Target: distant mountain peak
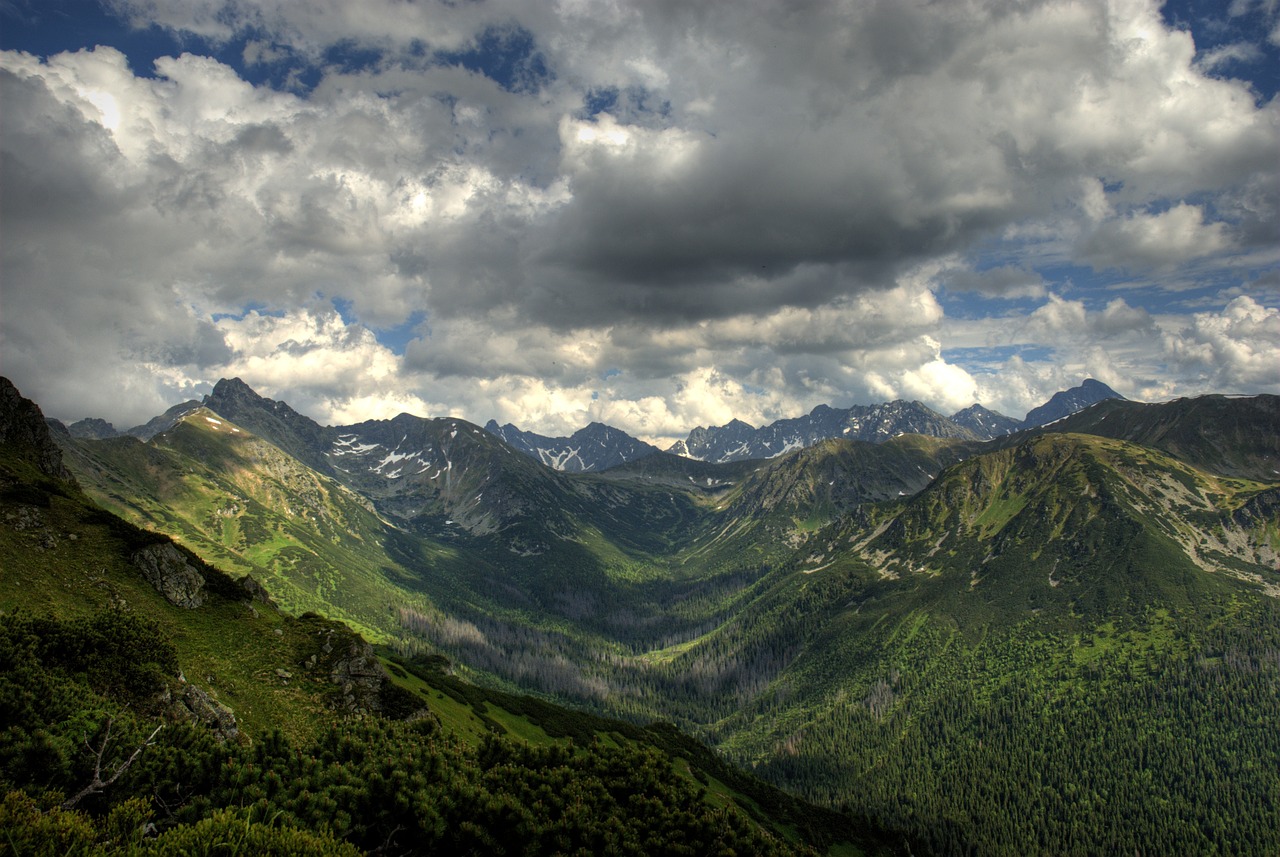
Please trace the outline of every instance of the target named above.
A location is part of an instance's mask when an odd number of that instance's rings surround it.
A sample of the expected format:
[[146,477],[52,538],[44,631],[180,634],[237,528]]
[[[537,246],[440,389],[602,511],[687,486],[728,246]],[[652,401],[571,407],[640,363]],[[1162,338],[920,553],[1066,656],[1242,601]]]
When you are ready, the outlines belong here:
[[109,422],[100,418],[85,418],[67,426],[68,430],[72,437],[86,439],[110,439],[123,434]]
[[324,455],[329,443],[326,429],[311,419],[295,411],[287,404],[262,397],[239,378],[219,380],[210,394],[204,397],[203,406],[237,424],[254,434],[268,440],[315,469],[327,475],[333,475],[330,466]]
[[1028,412],[1022,424],[1022,428],[1036,428],[1066,417],[1100,401],[1108,399],[1125,399],[1101,381],[1089,378],[1076,387],[1056,393],[1044,404]]
[[1021,421],[986,408],[980,404],[976,404],[955,413],[949,418],[955,423],[972,431],[981,439],[990,439],[1008,434],[1018,430],[1023,426]]
[[263,398],[238,376],[233,378],[221,378],[214,387],[210,397],[223,397],[235,395],[241,395],[259,399]]
[[626,432],[596,420],[567,437],[551,437],[524,431],[509,423],[500,427],[492,418],[484,427],[487,432],[500,438],[510,446],[556,470],[571,472],[596,472],[640,459],[660,451],[658,448],[630,436]]
[[204,397],[203,404],[217,411],[217,406],[229,403],[274,409],[282,404],[259,394],[239,377],[229,379],[225,378],[218,380],[210,394]]
[[980,436],[968,428],[958,425],[919,402],[896,401],[886,403],[842,409],[820,404],[805,416],[780,420],[757,429],[736,418],[724,426],[693,429],[686,440],[674,443],[668,452],[703,461],[720,462],[771,458],[811,446],[830,437],[881,443],[904,433],[973,440]]

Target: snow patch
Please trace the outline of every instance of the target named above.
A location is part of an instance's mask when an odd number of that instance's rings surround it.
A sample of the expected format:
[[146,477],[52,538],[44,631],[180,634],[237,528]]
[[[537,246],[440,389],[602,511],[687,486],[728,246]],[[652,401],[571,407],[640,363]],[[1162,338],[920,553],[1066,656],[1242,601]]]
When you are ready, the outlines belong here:
[[550,449],[538,448],[537,452],[542,463],[559,471],[565,471],[567,463],[577,458],[585,471],[589,469],[579,455],[581,448],[568,448],[559,452]]
[[333,448],[329,454],[333,455],[364,454],[376,449],[380,448],[380,444],[363,444],[359,442],[359,438],[355,435],[342,435],[333,443]]

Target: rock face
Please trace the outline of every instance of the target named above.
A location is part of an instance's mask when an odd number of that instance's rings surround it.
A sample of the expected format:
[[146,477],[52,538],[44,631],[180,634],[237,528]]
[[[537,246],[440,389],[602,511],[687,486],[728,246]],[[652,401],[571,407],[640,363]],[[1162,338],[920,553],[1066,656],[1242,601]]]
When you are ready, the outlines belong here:
[[[313,679],[326,680],[336,686],[337,692],[330,703],[331,708],[357,714],[380,711],[382,707],[382,691],[387,677],[370,644],[344,627],[326,623],[324,627],[317,628],[314,642],[319,644],[318,649],[306,647],[311,653],[300,661],[300,665]],[[318,617],[310,617],[319,622]]]
[[171,542],[147,546],[135,552],[131,557],[133,564],[140,569],[149,582],[172,604],[187,609],[192,609],[202,606],[205,600],[204,592],[205,578]]
[[0,376],[0,445],[8,445],[28,447],[34,451],[33,459],[42,472],[49,476],[74,484],[75,480],[63,462],[61,450],[53,440],[43,414],[35,403],[21,396],[16,387],[6,378]]
[[360,638],[349,643],[345,652],[334,663],[330,671],[330,678],[342,691],[344,708],[355,713],[381,710],[380,698],[385,674],[370,645]]
[[211,697],[208,693],[193,685],[187,684],[177,706],[173,709],[178,716],[186,717],[207,727],[222,741],[236,741],[239,737],[238,725],[232,710]]

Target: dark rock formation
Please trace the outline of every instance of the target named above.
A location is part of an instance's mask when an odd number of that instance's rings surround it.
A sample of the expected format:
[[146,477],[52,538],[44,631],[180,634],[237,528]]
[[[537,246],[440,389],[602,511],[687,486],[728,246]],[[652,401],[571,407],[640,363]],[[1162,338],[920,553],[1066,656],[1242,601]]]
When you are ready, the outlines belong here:
[[386,675],[370,644],[357,637],[348,644],[343,654],[335,660],[330,671],[330,679],[341,689],[343,707],[354,713],[381,710],[381,692]]
[[175,716],[201,724],[209,728],[220,741],[235,741],[239,739],[238,725],[232,710],[216,700],[206,692],[191,684],[186,684],[178,703],[172,709]]
[[71,436],[78,439],[108,439],[120,436],[122,433],[107,421],[99,418],[86,418],[73,423],[67,427]]
[[246,575],[245,577],[240,579],[239,583],[241,587],[253,600],[270,606],[273,602],[267,589],[258,581],[250,575]]
[[166,542],[151,545],[134,552],[131,557],[132,563],[141,570],[146,579],[172,604],[189,610],[202,606],[205,600],[204,592],[205,578],[188,560],[174,544]]
[[53,440],[43,414],[35,403],[21,396],[16,387],[6,378],[0,377],[0,445],[9,445],[29,448],[34,453],[32,459],[44,474],[74,484],[75,480],[63,462],[61,450]]

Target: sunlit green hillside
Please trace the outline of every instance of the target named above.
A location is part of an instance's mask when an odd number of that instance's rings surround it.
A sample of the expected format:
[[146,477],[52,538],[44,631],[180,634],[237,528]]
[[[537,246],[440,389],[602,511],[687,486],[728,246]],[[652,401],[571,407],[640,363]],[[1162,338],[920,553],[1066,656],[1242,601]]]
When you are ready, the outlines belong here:
[[[310,612],[296,617],[280,610],[259,586],[236,580],[157,534],[137,528],[95,505],[77,485],[32,464],[33,453],[0,426],[0,717],[0,823],[6,847],[19,853],[181,854],[225,840],[254,853],[334,854],[370,851],[525,853],[528,849],[644,853],[682,848],[749,853],[896,853],[904,838],[803,803],[726,765],[697,743],[663,724],[647,727],[585,715],[536,699],[480,689],[449,675],[441,658],[381,658],[350,628]],[[354,529],[360,516],[295,471],[278,470],[296,491],[317,490],[314,516]],[[236,484],[246,505],[257,477],[241,475]],[[159,570],[140,558],[157,552],[166,559]],[[207,447],[208,462],[234,445]],[[253,488],[267,495],[279,485]]]
[[[713,465],[658,455],[602,474],[557,474],[462,421],[408,418],[325,431],[276,404],[266,408],[244,388],[234,404],[264,437],[214,411],[196,412],[150,443],[64,440],[71,464],[90,493],[148,527],[172,533],[203,557],[261,577],[287,607],[347,619],[406,660],[396,683],[431,682],[408,665],[447,656],[457,672],[496,690],[526,690],[635,722],[665,718],[709,741],[729,759],[804,797],[909,835],[939,853],[1092,853],[1141,849],[1265,853],[1279,849],[1269,803],[1255,798],[1280,789],[1278,734],[1261,726],[1279,716],[1280,484],[1267,478],[1275,443],[1268,402],[1232,399],[1161,406],[1109,403],[1061,423],[1101,432],[1038,431],[983,444],[903,436],[879,445],[833,440],[769,461]],[[489,714],[435,686],[418,686],[460,733],[480,735],[490,719],[529,741],[553,737],[538,724]]]

